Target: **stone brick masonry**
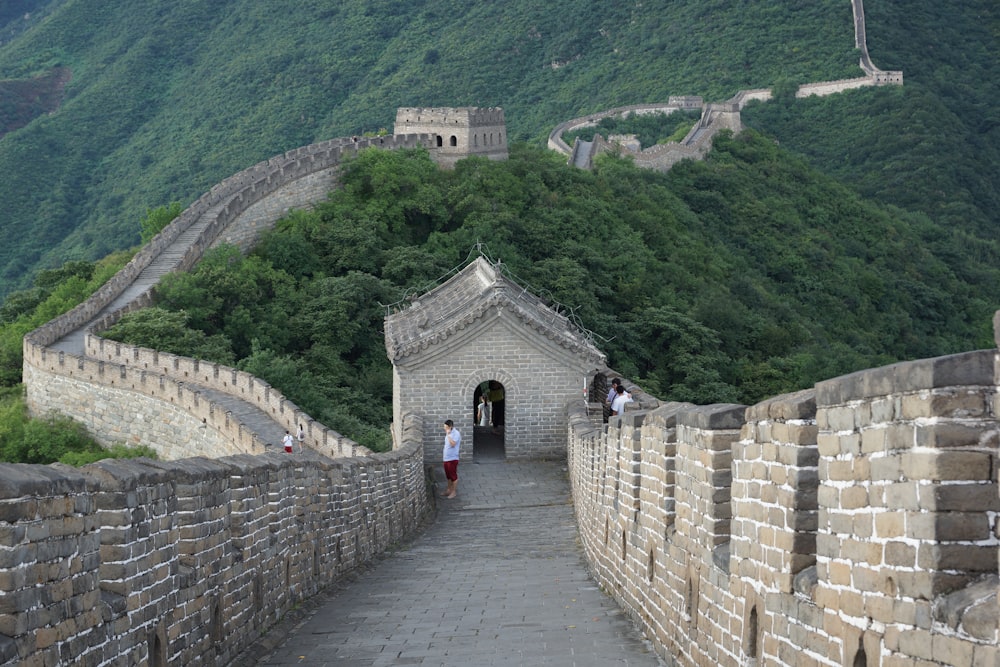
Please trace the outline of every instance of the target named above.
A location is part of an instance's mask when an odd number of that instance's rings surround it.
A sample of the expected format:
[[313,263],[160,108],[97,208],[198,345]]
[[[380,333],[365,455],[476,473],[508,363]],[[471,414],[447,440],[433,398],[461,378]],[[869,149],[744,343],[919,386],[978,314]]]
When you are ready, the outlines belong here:
[[372,457],[331,459],[318,455],[287,456],[276,454],[158,462],[146,460],[105,461],[77,470],[61,466],[0,465],[0,587],[0,662],[5,665],[226,665],[297,603],[412,533],[429,511],[419,441],[388,454]]
[[781,665],[990,666],[998,664],[998,509],[997,458],[1000,451],[1000,354],[994,349],[894,365],[821,382],[812,390],[775,398],[753,406],[668,404],[653,410],[629,412],[603,429],[591,423],[581,408],[570,417],[568,459],[581,539],[595,576],[646,632],[669,665]]

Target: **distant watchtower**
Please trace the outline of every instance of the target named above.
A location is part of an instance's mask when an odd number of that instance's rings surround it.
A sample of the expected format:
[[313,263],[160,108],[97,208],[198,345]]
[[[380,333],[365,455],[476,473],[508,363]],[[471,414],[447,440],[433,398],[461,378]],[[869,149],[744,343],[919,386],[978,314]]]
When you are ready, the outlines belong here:
[[495,160],[505,160],[508,156],[507,138],[503,108],[490,108],[467,107],[453,108],[431,108],[398,108],[394,129],[395,135],[422,133],[437,135],[431,152],[433,159],[443,167],[450,168],[460,159],[472,155],[479,155]]

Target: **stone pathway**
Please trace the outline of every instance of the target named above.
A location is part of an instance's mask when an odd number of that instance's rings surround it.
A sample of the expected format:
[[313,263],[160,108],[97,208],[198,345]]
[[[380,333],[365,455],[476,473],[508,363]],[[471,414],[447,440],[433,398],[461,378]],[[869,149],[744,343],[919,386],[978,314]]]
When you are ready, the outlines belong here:
[[[281,625],[233,664],[268,666],[292,665],[369,667],[394,665],[479,666],[549,665],[570,667],[651,666],[663,665],[610,597],[606,596],[589,576],[578,542],[565,465],[561,463],[462,462],[457,499],[438,499],[439,517],[422,535],[367,570],[309,601],[306,610]],[[438,471],[438,484],[443,489],[443,475]]]

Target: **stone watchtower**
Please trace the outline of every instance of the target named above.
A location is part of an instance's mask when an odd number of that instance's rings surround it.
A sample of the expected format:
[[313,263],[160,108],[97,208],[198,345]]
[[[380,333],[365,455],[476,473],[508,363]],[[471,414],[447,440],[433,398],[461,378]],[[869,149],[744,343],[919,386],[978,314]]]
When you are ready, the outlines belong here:
[[398,108],[394,129],[394,135],[417,134],[435,134],[432,157],[441,166],[451,168],[458,160],[471,155],[478,155],[497,160],[505,160],[508,156],[507,139],[503,108],[452,107],[431,108]]
[[[393,365],[393,435],[398,442],[405,414],[413,414],[423,419],[425,462],[438,462],[442,454],[444,420],[452,419],[463,435],[462,459],[503,457],[512,458],[560,458],[566,455],[567,405],[572,401],[585,402],[585,390],[596,373],[605,367],[605,358],[570,321],[501,273],[502,266],[479,257],[444,283],[416,299],[407,307],[385,317],[385,339],[388,355]],[[491,403],[492,424],[474,428],[476,407],[484,394]]]

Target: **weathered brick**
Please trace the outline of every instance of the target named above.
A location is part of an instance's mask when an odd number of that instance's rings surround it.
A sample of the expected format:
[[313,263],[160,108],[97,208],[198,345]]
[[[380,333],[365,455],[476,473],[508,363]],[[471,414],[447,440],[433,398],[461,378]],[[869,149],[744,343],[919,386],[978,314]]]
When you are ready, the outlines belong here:
[[903,458],[903,471],[906,478],[932,481],[971,480],[987,480],[991,478],[993,460],[989,453],[957,450],[931,451],[910,452]]

